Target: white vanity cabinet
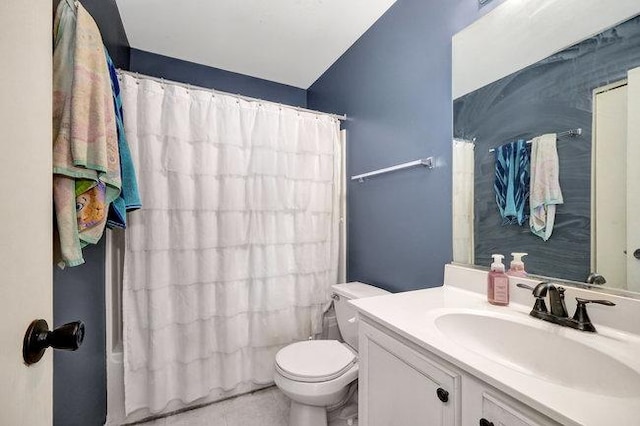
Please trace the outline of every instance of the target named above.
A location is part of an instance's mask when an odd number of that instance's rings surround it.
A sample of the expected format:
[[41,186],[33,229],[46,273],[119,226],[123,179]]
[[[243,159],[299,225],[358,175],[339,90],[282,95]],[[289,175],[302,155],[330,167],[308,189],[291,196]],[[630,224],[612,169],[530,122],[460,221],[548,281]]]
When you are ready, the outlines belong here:
[[521,403],[497,390],[379,324],[361,315],[359,330],[359,354],[360,358],[359,389],[359,426],[473,426],[545,426],[558,424]]
[[[535,287],[536,280],[519,278],[510,282],[512,298],[510,306],[500,307],[489,304],[486,299],[487,272],[455,265],[446,265],[444,286],[351,300],[358,313],[360,370],[359,395],[360,426],[435,426],[444,425],[467,426],[573,426],[640,425],[640,357],[640,302],[634,300],[607,294],[620,311],[598,318],[598,333],[584,333],[533,318],[529,315],[532,302],[530,293],[517,290],[516,281]],[[600,295],[589,290],[567,288],[567,298],[599,299]],[[598,312],[593,306],[593,317],[611,313],[611,309]]]

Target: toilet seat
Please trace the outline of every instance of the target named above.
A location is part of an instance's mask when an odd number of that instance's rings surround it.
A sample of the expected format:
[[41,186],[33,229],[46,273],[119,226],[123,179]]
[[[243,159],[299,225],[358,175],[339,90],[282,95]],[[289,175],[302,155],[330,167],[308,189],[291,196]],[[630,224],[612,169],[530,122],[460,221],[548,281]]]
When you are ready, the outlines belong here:
[[354,366],[357,362],[357,358],[354,353],[347,345],[335,340],[311,340],[292,344],[282,349],[277,353],[275,367],[280,374],[288,379],[300,382],[313,383],[329,381],[339,377]]

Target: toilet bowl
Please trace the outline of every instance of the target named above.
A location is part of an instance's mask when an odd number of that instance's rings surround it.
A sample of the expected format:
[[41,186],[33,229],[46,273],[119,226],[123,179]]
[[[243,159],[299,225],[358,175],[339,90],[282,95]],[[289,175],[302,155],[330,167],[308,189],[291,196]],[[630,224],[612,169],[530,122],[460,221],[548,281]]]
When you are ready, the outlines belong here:
[[284,394],[291,399],[289,426],[327,426],[327,411],[341,405],[347,399],[350,386],[358,378],[357,341],[357,322],[355,310],[346,302],[352,299],[388,294],[387,291],[358,282],[332,286],[338,326],[345,343],[334,340],[313,340],[294,343],[283,348],[276,355],[274,378],[275,383]]

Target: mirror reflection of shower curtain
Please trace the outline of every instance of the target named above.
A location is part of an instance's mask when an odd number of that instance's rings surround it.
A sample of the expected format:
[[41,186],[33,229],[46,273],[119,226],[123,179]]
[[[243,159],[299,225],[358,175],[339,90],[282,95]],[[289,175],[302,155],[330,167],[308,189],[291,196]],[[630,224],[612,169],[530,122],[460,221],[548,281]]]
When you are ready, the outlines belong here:
[[453,251],[453,261],[458,263],[467,264],[474,264],[474,241],[473,237],[474,205],[474,145],[472,142],[463,140],[453,140],[452,173],[453,178],[452,199]]
[[123,292],[125,403],[127,414],[142,408],[158,413],[172,400],[188,402],[247,383],[271,384],[275,353],[283,346],[321,332],[322,312],[338,274],[340,159],[339,121],[331,117],[302,112],[272,104],[247,101],[202,90],[195,90],[122,74],[122,93],[127,135],[138,174],[144,209],[131,216],[126,238]]

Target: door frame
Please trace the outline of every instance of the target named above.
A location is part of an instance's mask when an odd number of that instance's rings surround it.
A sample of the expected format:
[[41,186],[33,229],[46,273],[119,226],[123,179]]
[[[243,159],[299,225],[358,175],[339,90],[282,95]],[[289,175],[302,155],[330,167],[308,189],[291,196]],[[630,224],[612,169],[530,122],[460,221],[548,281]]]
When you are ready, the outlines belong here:
[[597,133],[596,129],[597,125],[596,113],[597,107],[597,96],[603,93],[623,87],[628,84],[627,77],[623,79],[594,89],[592,93],[592,129],[591,152],[591,188],[590,195],[591,199],[590,212],[590,264],[590,272],[598,272],[596,263],[597,243],[596,238],[597,226],[595,218],[596,216],[596,178],[597,172],[596,167],[596,137]]

